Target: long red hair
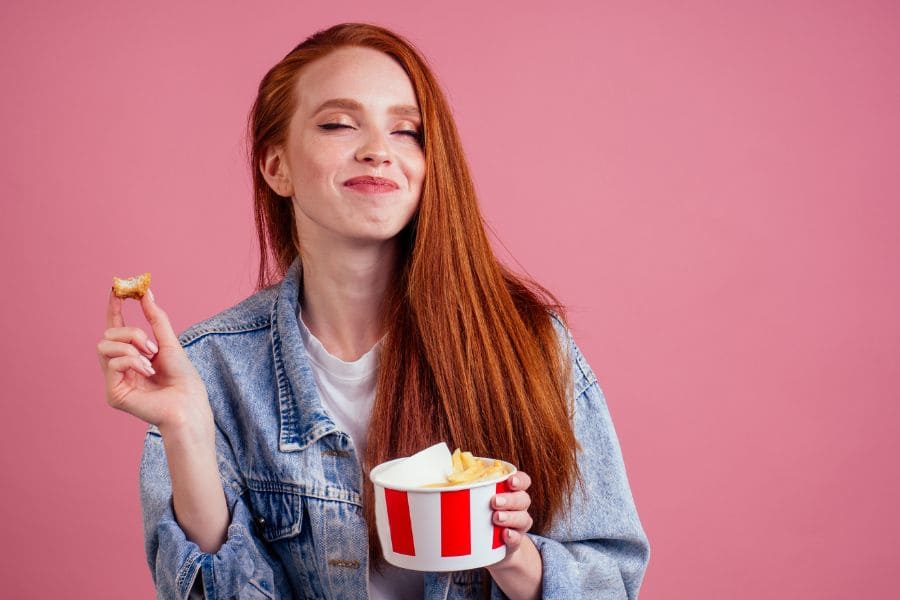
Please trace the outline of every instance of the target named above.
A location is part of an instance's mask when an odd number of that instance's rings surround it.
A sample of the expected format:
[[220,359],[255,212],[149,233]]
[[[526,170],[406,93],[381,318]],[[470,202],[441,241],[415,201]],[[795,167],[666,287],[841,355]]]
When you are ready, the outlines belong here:
[[[296,108],[295,85],[301,68],[340,47],[359,46],[380,50],[398,62],[410,78],[422,114],[425,179],[417,213],[400,235],[401,254],[395,278],[383,305],[382,322],[386,335],[381,354],[376,396],[369,427],[367,453],[362,459],[364,472],[383,461],[412,454],[441,440],[480,456],[503,458],[531,475],[531,512],[536,533],[544,532],[567,502],[579,477],[576,454],[578,448],[571,419],[571,376],[568,358],[551,322],[551,310],[566,323],[565,309],[551,293],[533,280],[513,274],[494,256],[450,108],[425,60],[409,41],[383,28],[368,24],[346,23],[316,33],[293,49],[263,77],[248,122],[249,153],[254,185],[256,226],[260,245],[259,290],[280,280],[299,252],[292,202],[274,193],[261,174],[260,166],[268,146],[285,144],[290,119]],[[373,553],[377,557],[372,484],[364,485],[364,504]]]

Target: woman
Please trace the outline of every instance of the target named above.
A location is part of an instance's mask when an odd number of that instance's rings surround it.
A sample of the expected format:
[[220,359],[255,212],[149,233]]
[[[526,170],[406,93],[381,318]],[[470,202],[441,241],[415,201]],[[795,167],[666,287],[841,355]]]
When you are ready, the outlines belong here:
[[[257,294],[176,336],[150,292],[140,302],[159,346],[142,329],[124,326],[119,300],[111,294],[106,335],[98,347],[110,404],[150,423],[140,467],[147,558],[160,597],[255,598],[320,597],[440,598],[501,597],[636,597],[650,552],[629,489],[615,433],[598,383],[568,332],[561,307],[547,291],[508,272],[491,252],[449,107],[426,63],[408,42],[383,28],[346,23],[315,34],[292,51],[264,77],[248,123],[261,261]],[[493,497],[494,523],[503,527],[507,557],[483,571],[420,574],[385,564],[374,531],[372,485],[363,475],[376,464],[415,452],[440,441],[520,466],[510,492]]]

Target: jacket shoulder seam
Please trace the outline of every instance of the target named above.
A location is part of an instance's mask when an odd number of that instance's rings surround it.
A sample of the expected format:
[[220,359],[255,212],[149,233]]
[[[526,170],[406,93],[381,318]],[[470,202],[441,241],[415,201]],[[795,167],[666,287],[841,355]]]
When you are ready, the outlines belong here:
[[270,317],[267,315],[257,317],[249,321],[231,324],[219,323],[201,324],[191,328],[180,335],[178,339],[182,346],[187,346],[206,336],[216,334],[230,334],[243,333],[268,328],[270,325]]

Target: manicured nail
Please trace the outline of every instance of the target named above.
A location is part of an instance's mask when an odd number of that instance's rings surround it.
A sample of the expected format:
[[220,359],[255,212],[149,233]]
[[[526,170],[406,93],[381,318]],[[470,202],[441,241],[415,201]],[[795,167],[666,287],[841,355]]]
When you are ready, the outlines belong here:
[[147,358],[143,356],[140,357],[144,367],[147,369],[152,369],[152,365],[151,361]]
[[506,531],[508,540],[512,541],[513,540],[515,539],[515,532],[511,529],[507,529]]
[[149,351],[154,354],[158,352],[158,348],[156,344],[151,340],[148,340],[146,345]]
[[513,476],[510,481],[511,481],[512,488],[513,487],[518,487],[519,483],[519,480],[517,476]]
[[506,521],[507,516],[505,512],[498,512],[497,515],[497,520],[502,523]]
[[495,500],[495,505],[499,507],[504,506],[506,505],[507,501],[505,497],[501,496],[497,496]]

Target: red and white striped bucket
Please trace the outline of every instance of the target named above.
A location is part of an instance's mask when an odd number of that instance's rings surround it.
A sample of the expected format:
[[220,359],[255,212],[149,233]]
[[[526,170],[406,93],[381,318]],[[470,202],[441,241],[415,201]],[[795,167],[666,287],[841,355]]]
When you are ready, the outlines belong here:
[[502,560],[507,552],[501,537],[502,528],[493,526],[491,500],[495,494],[509,491],[507,480],[517,469],[511,464],[501,460],[508,473],[487,480],[447,487],[429,488],[389,485],[379,479],[379,474],[402,458],[376,466],[369,474],[375,486],[375,506],[376,526],[386,562],[403,568],[424,571],[451,571],[484,567]]

